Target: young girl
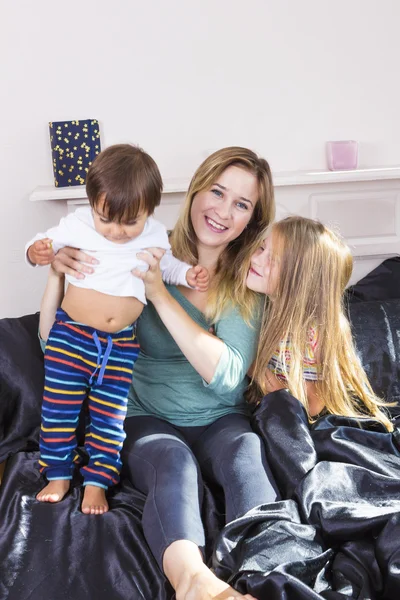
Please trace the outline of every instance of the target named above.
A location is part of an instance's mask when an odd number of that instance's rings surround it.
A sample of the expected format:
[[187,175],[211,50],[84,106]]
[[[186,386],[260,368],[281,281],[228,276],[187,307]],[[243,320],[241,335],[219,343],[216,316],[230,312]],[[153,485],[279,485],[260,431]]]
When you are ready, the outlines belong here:
[[354,347],[349,323],[345,315],[343,304],[343,293],[351,275],[353,262],[349,248],[335,233],[317,221],[300,217],[289,217],[276,223],[260,237],[262,241],[251,256],[246,285],[254,291],[266,294],[268,298],[260,336],[258,354],[253,373],[253,382],[249,392],[249,401],[258,402],[260,396],[279,389],[288,388],[292,395],[301,401],[311,421],[323,411],[332,414],[359,418],[373,416],[391,431],[393,426],[382,408],[386,404],[375,396]]

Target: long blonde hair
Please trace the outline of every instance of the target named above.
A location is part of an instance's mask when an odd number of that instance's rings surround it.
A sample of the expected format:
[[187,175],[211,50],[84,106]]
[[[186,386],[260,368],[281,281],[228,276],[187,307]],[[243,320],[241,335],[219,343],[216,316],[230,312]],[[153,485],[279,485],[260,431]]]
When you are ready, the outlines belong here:
[[[350,326],[344,310],[343,293],[352,273],[353,261],[349,247],[332,231],[317,221],[300,217],[289,217],[271,226],[273,260],[279,260],[279,276],[273,296],[267,303],[262,326],[253,380],[265,395],[265,373],[272,355],[280,348],[280,361],[291,393],[300,400],[309,415],[306,387],[303,375],[303,365],[310,328],[317,328],[317,357],[320,367],[319,380],[315,382],[317,394],[329,413],[358,418],[370,415],[377,419],[390,431],[394,428],[382,408],[386,404],[374,394],[354,347]],[[290,366],[285,359],[285,347],[290,343]],[[254,402],[256,395],[254,388],[250,396]]]
[[240,147],[228,147],[217,151],[208,157],[199,167],[192,178],[182,211],[171,235],[170,241],[173,253],[178,258],[191,264],[198,264],[197,238],[190,217],[192,204],[196,194],[211,187],[219,176],[230,166],[238,166],[253,174],[258,181],[258,200],[248,225],[236,239],[231,241],[219,257],[215,274],[208,297],[206,316],[214,323],[228,306],[238,306],[245,320],[249,321],[253,313],[257,300],[257,295],[246,287],[245,280],[244,262],[249,252],[249,249],[261,230],[271,223],[275,214],[274,193],[270,168],[267,161],[259,157],[251,150]]

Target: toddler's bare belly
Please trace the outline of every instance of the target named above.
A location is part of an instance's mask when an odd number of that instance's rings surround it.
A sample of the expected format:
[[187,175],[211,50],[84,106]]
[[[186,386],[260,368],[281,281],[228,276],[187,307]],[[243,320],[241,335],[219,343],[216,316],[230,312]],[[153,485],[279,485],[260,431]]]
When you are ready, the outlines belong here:
[[144,306],[138,299],[131,297],[121,297],[108,295],[97,291],[79,287],[69,284],[61,306],[63,309],[73,320],[103,331],[114,333],[133,323],[140,315]]

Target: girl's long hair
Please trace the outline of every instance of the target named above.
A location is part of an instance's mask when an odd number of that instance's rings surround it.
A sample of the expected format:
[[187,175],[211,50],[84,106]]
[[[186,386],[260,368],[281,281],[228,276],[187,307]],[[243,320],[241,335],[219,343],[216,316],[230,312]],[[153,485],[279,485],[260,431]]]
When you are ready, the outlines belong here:
[[258,199],[250,221],[239,237],[229,243],[227,247],[220,255],[208,298],[206,316],[214,323],[228,306],[237,306],[248,323],[257,305],[257,295],[247,288],[244,264],[253,243],[260,232],[273,221],[275,213],[274,193],[270,168],[267,161],[259,157],[251,150],[240,147],[226,147],[212,154],[198,168],[191,181],[184,205],[170,238],[173,254],[179,259],[194,265],[198,263],[197,239],[190,217],[192,204],[196,194],[211,187],[219,176],[230,166],[238,166],[253,174],[258,182]]
[[[343,302],[343,293],[352,273],[353,261],[349,248],[335,233],[317,221],[300,217],[289,217],[271,226],[273,260],[279,260],[279,278],[273,298],[266,303],[250,397],[251,402],[260,398],[259,393],[266,394],[265,373],[272,355],[280,348],[280,361],[291,393],[302,402],[310,418],[305,381],[303,377],[303,365],[310,329],[317,328],[317,361],[320,367],[319,378],[315,383],[318,396],[329,413],[358,418],[372,415],[390,431],[394,428],[382,408],[386,403],[375,395],[355,350],[349,322],[345,314]],[[291,358],[288,366],[284,349],[290,343]]]

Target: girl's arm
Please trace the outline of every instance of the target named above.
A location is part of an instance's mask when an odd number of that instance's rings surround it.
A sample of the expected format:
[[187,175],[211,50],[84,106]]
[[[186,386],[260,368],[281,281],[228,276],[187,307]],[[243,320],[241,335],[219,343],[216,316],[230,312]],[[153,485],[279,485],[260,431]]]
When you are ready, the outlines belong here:
[[[230,365],[232,375],[229,382],[225,380],[221,387],[225,391],[234,387],[243,379],[249,366],[246,362],[247,358],[243,356],[244,352],[233,348],[229,348],[223,340],[209,332],[205,330],[195,322],[191,318],[182,307],[169,293],[163,284],[159,267],[159,262],[163,254],[163,250],[152,248],[143,253],[139,253],[138,257],[149,264],[149,269],[146,273],[135,269],[132,273],[144,281],[146,290],[146,296],[153,304],[162,321],[186,358],[207,384],[211,383],[219,365],[223,353],[229,352],[235,365]],[[249,357],[248,363],[252,360],[253,356]]]
[[42,298],[40,311],[39,332],[42,340],[47,341],[50,330],[54,322],[57,309],[61,304],[64,294],[64,275],[57,273],[51,266],[50,268],[48,278],[44,294]]
[[310,416],[315,416],[319,414],[323,409],[325,405],[324,403],[318,395],[317,390],[317,384],[311,381],[306,381],[306,388],[309,407],[309,412]]

